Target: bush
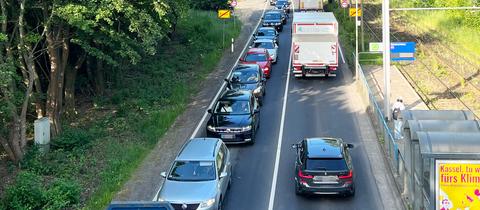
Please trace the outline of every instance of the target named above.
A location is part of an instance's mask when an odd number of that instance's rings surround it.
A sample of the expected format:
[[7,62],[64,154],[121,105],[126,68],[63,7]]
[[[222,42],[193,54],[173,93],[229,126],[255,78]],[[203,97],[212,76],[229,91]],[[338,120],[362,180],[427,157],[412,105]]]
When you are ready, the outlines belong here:
[[50,210],[63,209],[67,208],[79,203],[81,189],[79,184],[73,181],[61,179],[56,179],[49,185],[43,186],[45,181],[42,177],[30,172],[21,172],[16,179],[15,183],[6,189],[6,194],[0,207],[0,209],[11,209],[15,210],[36,209],[46,209]]
[[92,138],[91,134],[87,131],[83,129],[77,128],[69,128],[64,131],[61,135],[54,139],[52,141],[51,145],[53,149],[63,149],[69,151],[75,148],[87,145],[91,140]]
[[6,209],[40,209],[45,203],[45,192],[42,186],[43,180],[40,176],[29,172],[21,172],[17,177],[14,185],[9,186],[6,190],[5,197],[3,201],[3,204]]
[[45,197],[47,202],[43,208],[44,209],[52,209],[50,210],[59,209],[64,209],[71,206],[79,203],[80,199],[80,194],[81,190],[80,186],[77,182],[63,179],[59,179],[51,184],[49,188],[45,194]]

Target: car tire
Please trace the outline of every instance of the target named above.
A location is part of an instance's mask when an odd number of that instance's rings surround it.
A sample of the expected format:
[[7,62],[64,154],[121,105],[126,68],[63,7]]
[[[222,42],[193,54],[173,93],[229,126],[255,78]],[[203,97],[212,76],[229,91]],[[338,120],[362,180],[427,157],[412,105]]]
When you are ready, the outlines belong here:
[[217,210],[222,210],[223,208],[223,198],[221,195],[219,202],[218,207],[217,205]]
[[227,187],[227,190],[230,190],[231,188],[231,184],[232,180],[231,182],[231,176],[230,176]]
[[263,97],[261,98],[259,98],[258,103],[260,106],[263,106]]
[[355,194],[355,187],[353,186],[351,190],[347,191],[346,196],[347,197],[353,197]]
[[296,181],[295,183],[295,194],[300,196],[304,195],[304,193],[300,188],[300,187]]
[[247,143],[250,145],[253,145],[255,143],[256,131],[258,129],[255,129],[252,134],[251,141]]

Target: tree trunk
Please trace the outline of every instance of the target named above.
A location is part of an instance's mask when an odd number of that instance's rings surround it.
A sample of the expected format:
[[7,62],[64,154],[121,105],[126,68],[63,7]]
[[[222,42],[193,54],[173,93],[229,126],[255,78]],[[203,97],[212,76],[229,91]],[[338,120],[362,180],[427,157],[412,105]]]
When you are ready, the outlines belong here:
[[99,95],[103,95],[105,90],[104,72],[103,61],[99,59],[97,59],[97,65],[95,71],[95,83],[96,93]]
[[41,97],[39,96],[43,95],[43,92],[41,86],[41,82],[35,67],[35,64],[34,67],[34,86],[36,95],[35,100],[35,106],[36,110],[37,118],[38,119],[42,118],[45,114],[44,104]]
[[75,82],[77,73],[85,61],[86,55],[84,52],[78,59],[74,67],[67,66],[66,70],[65,71],[65,103],[64,112],[66,116],[67,117],[71,118],[72,117],[76,114],[75,111]]
[[[50,82],[49,87],[47,93],[47,101],[46,110],[47,116],[50,118],[52,135],[54,137],[61,132],[61,123],[60,121],[63,102],[64,75],[66,66],[68,61],[69,49],[69,44],[67,36],[68,32],[68,28],[64,28],[60,23],[53,31],[51,26],[47,26],[46,41],[47,39],[47,51],[49,56],[50,64]],[[62,46],[61,49],[56,46]]]

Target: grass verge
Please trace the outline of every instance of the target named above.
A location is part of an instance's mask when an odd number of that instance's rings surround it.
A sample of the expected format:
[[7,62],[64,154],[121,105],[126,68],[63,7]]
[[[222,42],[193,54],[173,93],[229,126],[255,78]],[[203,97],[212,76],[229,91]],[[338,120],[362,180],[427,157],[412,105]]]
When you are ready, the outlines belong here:
[[[81,115],[79,119],[66,126],[63,134],[52,141],[51,151],[43,156],[36,148],[31,148],[21,166],[19,174],[14,184],[8,186],[0,204],[0,209],[104,209],[155,145],[176,119],[185,109],[191,95],[198,88],[198,84],[216,66],[224,51],[222,44],[224,22],[218,21],[215,12],[189,11],[188,15],[179,22],[174,38],[165,42],[157,55],[147,58],[141,64],[122,69],[116,69],[118,78],[112,86],[110,97],[96,99],[93,107]],[[225,36],[227,40],[240,34],[240,21],[237,21],[237,27],[233,29],[233,22],[229,21],[225,23]]]

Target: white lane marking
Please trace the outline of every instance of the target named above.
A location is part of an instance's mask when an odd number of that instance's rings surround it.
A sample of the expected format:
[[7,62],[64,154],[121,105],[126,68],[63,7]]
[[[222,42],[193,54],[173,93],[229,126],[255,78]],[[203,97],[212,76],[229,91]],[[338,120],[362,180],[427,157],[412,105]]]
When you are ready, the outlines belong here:
[[343,63],[345,63],[345,59],[342,51],[341,45],[339,43],[339,49],[342,60]]
[[[235,64],[231,68],[227,77],[230,77],[234,68],[238,65],[239,60],[249,45],[253,37],[254,36],[250,36],[244,47],[242,51],[236,60]],[[202,126],[208,115],[208,111],[205,111],[205,112],[194,131],[190,137],[191,140],[193,138],[197,135],[200,128]],[[221,87],[222,88],[220,88],[211,102],[208,107],[207,110],[213,106],[215,102],[226,86],[226,82],[224,80]],[[161,189],[161,185],[157,191],[157,192],[152,200],[157,201],[158,199],[158,195]],[[264,14],[267,7],[267,1],[266,0],[261,16],[262,18]],[[254,30],[254,32],[256,31],[260,24],[262,19],[260,17],[259,19],[256,26]]]
[[279,161],[280,159],[282,143],[283,139],[284,125],[285,120],[286,108],[288,96],[288,90],[291,71],[290,73],[292,51],[290,52],[289,63],[287,73],[287,77],[284,95],[284,99],[283,103],[279,134],[277,145],[276,156],[274,169],[272,182],[271,187],[268,210],[273,210],[276,190],[276,184],[278,176]]

